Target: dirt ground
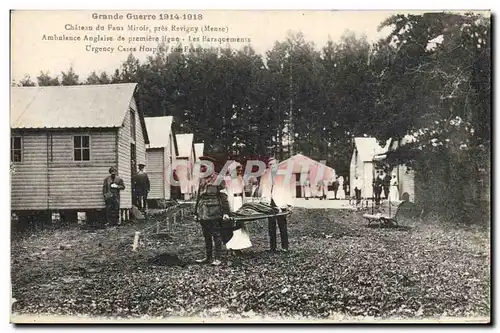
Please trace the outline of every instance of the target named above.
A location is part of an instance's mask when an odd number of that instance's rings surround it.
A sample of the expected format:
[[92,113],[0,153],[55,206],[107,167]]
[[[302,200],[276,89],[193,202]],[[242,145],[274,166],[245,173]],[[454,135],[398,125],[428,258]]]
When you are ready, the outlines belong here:
[[[338,210],[296,208],[289,219],[290,253],[268,253],[267,221],[248,222],[253,245],[239,257],[224,254],[222,266],[198,265],[193,260],[203,257],[204,247],[200,228],[189,214],[172,226],[169,234],[156,236],[156,220],[146,222],[93,231],[77,229],[41,232],[12,240],[11,249],[12,310],[14,315],[63,315],[67,316],[147,318],[228,318],[247,320],[266,317],[335,320],[343,318],[361,318],[365,320],[468,318],[490,318],[490,260],[489,231],[479,227],[455,226],[431,216],[422,221],[404,220],[400,228],[368,227],[362,212]],[[143,232],[137,253],[131,250],[136,230]],[[162,230],[167,230],[168,226],[160,215]]]

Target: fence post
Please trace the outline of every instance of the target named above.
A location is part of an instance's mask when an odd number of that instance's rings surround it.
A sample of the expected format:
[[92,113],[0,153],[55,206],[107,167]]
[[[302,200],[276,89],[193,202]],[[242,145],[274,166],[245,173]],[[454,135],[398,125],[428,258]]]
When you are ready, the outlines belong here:
[[137,231],[135,233],[133,245],[132,251],[136,252],[139,244],[139,239],[140,233],[141,232]]

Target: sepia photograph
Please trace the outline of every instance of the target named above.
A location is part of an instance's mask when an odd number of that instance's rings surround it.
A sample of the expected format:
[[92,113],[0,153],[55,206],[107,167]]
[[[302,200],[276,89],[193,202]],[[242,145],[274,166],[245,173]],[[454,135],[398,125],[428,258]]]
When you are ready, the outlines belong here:
[[10,10],[10,323],[37,323],[462,323],[491,324],[491,280],[492,14],[487,10],[434,10],[144,10]]

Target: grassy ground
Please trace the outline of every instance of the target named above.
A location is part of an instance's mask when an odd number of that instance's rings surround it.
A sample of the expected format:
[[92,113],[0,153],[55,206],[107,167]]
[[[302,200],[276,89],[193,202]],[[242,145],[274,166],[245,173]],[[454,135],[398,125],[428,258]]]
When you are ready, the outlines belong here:
[[[490,264],[489,231],[473,227],[456,227],[431,218],[420,222],[404,221],[404,227],[399,229],[369,228],[359,212],[335,210],[312,210],[296,209],[289,221],[291,253],[268,254],[267,223],[263,221],[248,223],[254,246],[238,258],[225,255],[222,266],[197,265],[192,261],[203,256],[203,243],[200,230],[189,216],[177,224],[172,232],[174,239],[153,236],[155,228],[146,229],[138,252],[131,251],[135,231],[144,229],[155,224],[128,225],[92,232],[77,229],[43,233],[12,241],[12,280],[13,312],[23,314],[47,314],[130,317],[182,317],[186,316],[246,318],[259,318],[263,317],[333,319],[344,318],[391,318],[490,317]],[[162,263],[151,259],[164,254]]]

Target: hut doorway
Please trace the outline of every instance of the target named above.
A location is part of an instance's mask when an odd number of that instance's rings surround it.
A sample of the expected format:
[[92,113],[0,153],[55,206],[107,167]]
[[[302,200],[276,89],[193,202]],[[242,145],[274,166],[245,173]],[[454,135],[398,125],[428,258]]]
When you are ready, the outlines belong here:
[[295,173],[295,184],[296,194],[296,198],[302,198],[302,192],[301,177],[301,173]]

